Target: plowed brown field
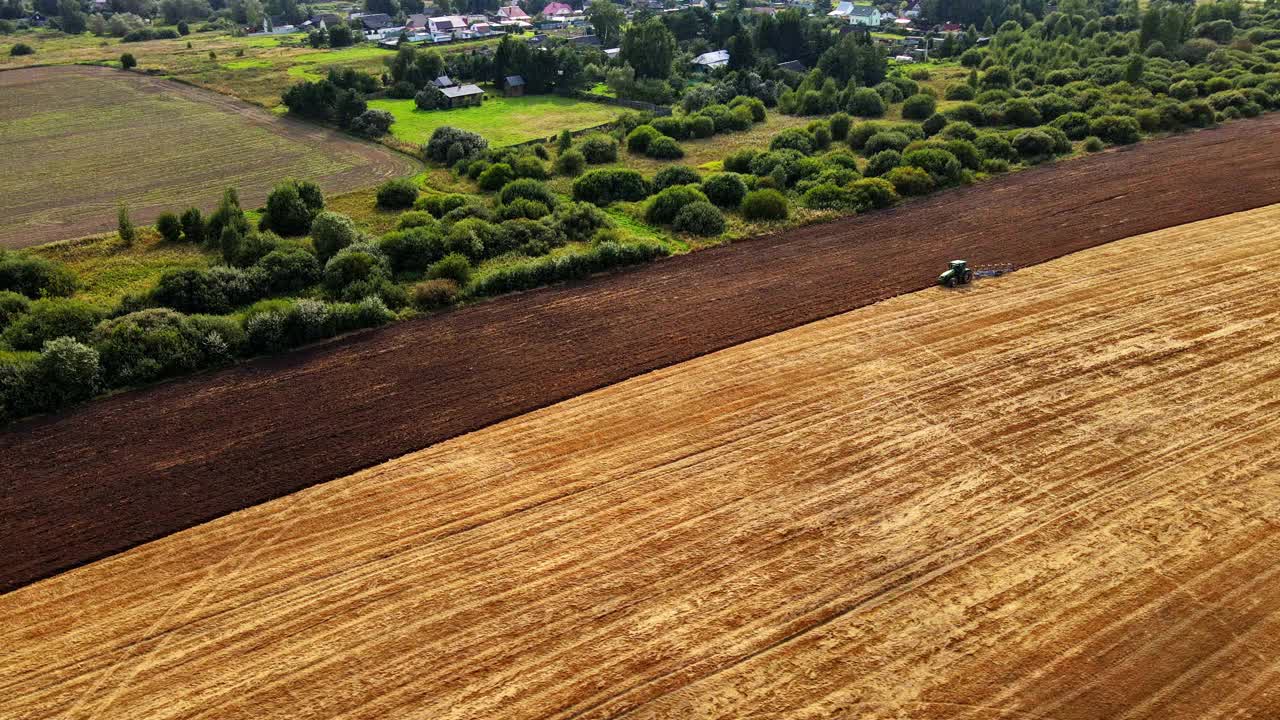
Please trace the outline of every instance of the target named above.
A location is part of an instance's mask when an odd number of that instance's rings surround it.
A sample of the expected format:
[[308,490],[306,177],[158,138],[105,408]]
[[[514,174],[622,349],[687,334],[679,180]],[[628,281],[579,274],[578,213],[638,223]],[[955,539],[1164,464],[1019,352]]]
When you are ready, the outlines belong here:
[[1280,717],[1280,355],[1280,206],[1128,239],[956,292],[929,289],[629,380],[136,549],[0,597],[0,715],[9,718],[594,718],[1191,719]]
[[1151,230],[1280,201],[1280,112],[1266,117],[1011,175],[900,208],[713,249],[592,282],[519,295],[212,374],[113,397],[59,417],[30,422],[0,436],[0,592],[205,521],[364,468],[515,415],[664,366],[927,286],[953,256],[985,262],[1031,263]]

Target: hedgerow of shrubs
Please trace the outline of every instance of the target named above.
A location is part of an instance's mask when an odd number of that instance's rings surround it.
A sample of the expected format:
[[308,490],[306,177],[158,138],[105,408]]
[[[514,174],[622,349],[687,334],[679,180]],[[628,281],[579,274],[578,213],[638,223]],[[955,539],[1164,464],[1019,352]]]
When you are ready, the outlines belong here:
[[665,245],[657,243],[633,243],[601,242],[581,250],[552,257],[542,257],[519,263],[503,266],[476,281],[470,289],[470,293],[478,297],[497,295],[513,291],[527,290],[549,284],[583,278],[612,268],[647,262],[671,253]]

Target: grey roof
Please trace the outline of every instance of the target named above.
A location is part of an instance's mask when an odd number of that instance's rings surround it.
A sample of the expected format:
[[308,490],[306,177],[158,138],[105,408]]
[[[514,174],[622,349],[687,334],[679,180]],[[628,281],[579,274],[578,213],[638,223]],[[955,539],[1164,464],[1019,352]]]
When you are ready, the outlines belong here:
[[523,77],[519,75],[505,77],[505,85],[509,87],[524,86],[526,83]]
[[393,22],[389,15],[382,13],[376,13],[374,14],[364,15],[358,18],[363,26],[369,29],[379,29],[392,26]]
[[483,90],[474,84],[446,87],[440,90],[447,97],[454,98],[470,96],[479,94],[483,95]]
[[598,46],[602,44],[598,35],[583,35],[570,38],[570,42],[577,45]]
[[779,69],[802,73],[806,72],[805,66],[798,60],[790,60],[778,64],[777,66]]
[[433,82],[434,85],[441,88],[454,86],[456,84],[447,75],[443,75],[436,78]]
[[856,16],[863,16],[870,17],[876,9],[875,6],[867,5],[860,5],[854,4],[850,10],[850,14]]

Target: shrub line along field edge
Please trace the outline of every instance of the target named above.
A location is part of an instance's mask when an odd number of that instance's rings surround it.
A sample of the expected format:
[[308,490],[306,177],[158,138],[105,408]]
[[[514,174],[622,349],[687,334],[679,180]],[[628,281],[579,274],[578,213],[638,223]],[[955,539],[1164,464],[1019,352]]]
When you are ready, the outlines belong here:
[[1267,117],[1007,176],[885,212],[769,235],[581,284],[534,291],[346,338],[302,352],[255,361],[225,371],[113,396],[67,414],[27,421],[0,436],[0,451],[12,461],[0,483],[0,544],[13,549],[0,565],[0,591],[6,591],[194,525],[624,379],[927,286],[948,258],[963,257],[977,263],[1035,264],[1120,238],[1280,202],[1280,118]]

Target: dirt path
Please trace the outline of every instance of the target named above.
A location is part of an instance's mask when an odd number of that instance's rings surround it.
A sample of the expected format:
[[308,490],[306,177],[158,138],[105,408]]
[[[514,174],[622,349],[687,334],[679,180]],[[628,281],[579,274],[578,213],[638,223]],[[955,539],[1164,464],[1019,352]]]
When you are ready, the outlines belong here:
[[63,416],[32,422],[0,435],[0,546],[9,549],[0,560],[0,589],[9,589],[217,517],[363,468],[515,415],[670,364],[927,286],[951,257],[981,262],[1033,263],[1138,233],[1280,201],[1280,114],[1009,176],[904,207],[703,252],[588,283],[509,297],[450,314],[355,336],[326,346],[104,400]]
[[630,380],[178,534],[0,598],[0,715],[15,720],[58,718],[307,718],[489,720],[493,718],[859,718],[893,720],[1195,720],[1280,717],[1280,565],[1280,355],[1279,206],[1123,241],[952,293],[932,289],[795,329]]
[[409,157],[314,124],[276,115],[236,99],[163,78],[93,66],[54,66],[0,71],[0,247],[23,247],[115,230],[117,204],[127,202],[135,222],[148,225],[163,211],[179,212],[193,205],[209,211],[215,207],[225,187],[235,185],[246,208],[260,207],[273,185],[290,176],[316,181],[326,193],[340,193],[375,185],[388,178],[410,175],[422,166]]

